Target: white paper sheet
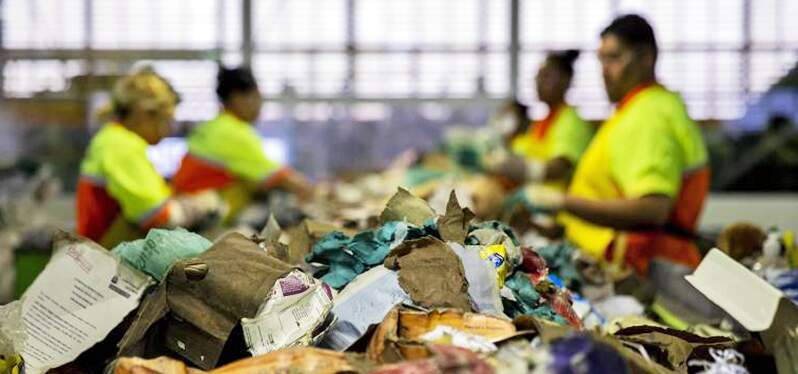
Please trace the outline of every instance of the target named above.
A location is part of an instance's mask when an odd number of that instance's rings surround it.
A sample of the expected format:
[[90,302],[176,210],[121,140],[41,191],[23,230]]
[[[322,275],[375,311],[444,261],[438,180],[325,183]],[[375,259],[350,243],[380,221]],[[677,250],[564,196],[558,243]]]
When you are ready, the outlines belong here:
[[80,354],[101,340],[124,319],[127,314],[138,306],[142,294],[152,280],[147,276],[118,261],[109,252],[90,242],[74,241],[55,251],[52,258],[44,270],[25,293],[22,311],[22,317],[26,338],[24,348],[21,354],[25,361],[25,372],[35,374],[71,362]]

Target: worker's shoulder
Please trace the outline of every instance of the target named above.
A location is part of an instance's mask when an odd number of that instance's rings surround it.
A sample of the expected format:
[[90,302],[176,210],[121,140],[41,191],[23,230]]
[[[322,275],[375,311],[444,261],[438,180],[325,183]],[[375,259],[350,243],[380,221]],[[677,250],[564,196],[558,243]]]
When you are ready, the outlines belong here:
[[670,111],[677,110],[686,110],[685,102],[680,94],[665,87],[660,85],[656,85],[642,92],[636,104],[631,106],[635,109],[644,110]]
[[583,119],[579,113],[577,108],[573,106],[569,105],[564,108],[559,116],[558,120],[570,124],[568,125],[583,127],[588,127],[588,123]]
[[232,139],[252,136],[254,132],[250,125],[228,114],[221,114],[215,118],[197,125],[191,132],[189,136],[189,140],[201,141],[229,141]]
[[139,136],[121,125],[113,123],[110,123],[105,125],[93,138],[90,145],[90,150],[94,150],[104,152],[115,152],[138,151],[146,152],[147,145],[146,141]]

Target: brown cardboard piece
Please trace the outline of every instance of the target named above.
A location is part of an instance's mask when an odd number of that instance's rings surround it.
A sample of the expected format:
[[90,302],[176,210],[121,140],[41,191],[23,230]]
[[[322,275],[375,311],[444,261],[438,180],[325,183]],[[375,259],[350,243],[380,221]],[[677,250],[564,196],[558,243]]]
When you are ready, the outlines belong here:
[[275,281],[291,271],[293,267],[266,254],[256,243],[240,234],[233,233],[225,236],[200,256],[177,262],[171,269],[166,279],[155,292],[147,297],[139,310],[133,323],[119,344],[121,355],[141,356],[145,355],[150,357],[171,351],[180,355],[199,367],[207,370],[216,366],[228,338],[240,319],[254,317],[274,285]]
[[772,286],[718,249],[713,249],[705,257],[693,274],[685,277],[687,281],[713,302],[743,325],[748,331],[759,332],[766,347],[775,357],[779,373],[798,373],[798,307],[784,296],[782,292]]
[[435,213],[425,200],[415,196],[405,189],[400,187],[397,192],[388,202],[380,217],[380,221],[383,223],[391,221],[405,221],[416,226],[422,226],[426,220],[435,218]]
[[322,349],[306,347],[294,347],[259,356],[237,361],[209,372],[215,374],[246,374],[259,373],[332,374],[344,372],[358,372],[355,366],[349,363],[347,355],[343,353]]
[[462,263],[457,255],[443,242],[431,236],[427,236],[419,239],[406,241],[390,252],[384,263],[387,268],[394,270],[398,269],[399,284],[415,303],[426,308],[456,308],[466,311],[472,311],[471,302],[468,293],[468,283],[465,277]]
[[507,319],[499,317],[466,312],[452,309],[438,309],[427,312],[413,310],[406,308],[399,307],[392,309],[374,332],[367,348],[367,358],[379,363],[393,363],[405,360],[423,359],[429,357],[430,353],[421,337],[440,326],[448,326],[472,335],[482,337],[491,342],[501,341],[517,334],[516,329],[512,322]]
[[112,364],[112,370],[107,371],[111,374],[233,374],[276,373],[309,374],[313,373],[330,374],[345,372],[364,372],[373,366],[356,356],[323,349],[302,347],[295,347],[260,356],[240,360],[211,371],[204,371],[188,367],[185,363],[171,358],[163,357],[148,360],[136,357],[121,358]]
[[187,367],[185,363],[174,359],[162,356],[154,359],[144,359],[136,357],[127,357],[121,358],[112,363],[112,370],[109,374],[151,374],[155,373],[162,374],[199,374],[205,372]]
[[438,219],[437,224],[441,236],[444,241],[451,241],[463,245],[468,234],[468,229],[469,223],[476,215],[467,208],[462,208],[458,202],[454,189],[450,195],[445,214]]

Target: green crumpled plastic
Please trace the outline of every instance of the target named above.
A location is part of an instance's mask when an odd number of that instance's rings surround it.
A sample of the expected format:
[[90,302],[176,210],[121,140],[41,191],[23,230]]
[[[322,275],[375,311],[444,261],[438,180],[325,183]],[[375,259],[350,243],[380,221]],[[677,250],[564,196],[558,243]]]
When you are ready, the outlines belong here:
[[535,289],[527,274],[517,271],[505,280],[505,286],[512,291],[512,293],[516,300],[513,302],[503,298],[505,313],[514,318],[520,315],[529,315],[546,319],[557,323],[563,325],[567,324],[567,321],[556,313],[549,304],[542,302],[540,294]]
[[308,263],[314,263],[323,265],[314,274],[330,286],[337,289],[342,288],[360,274],[372,267],[381,264],[392,248],[396,247],[405,240],[417,239],[429,235],[439,237],[436,225],[433,219],[428,219],[421,228],[404,222],[392,221],[386,223],[378,229],[360,232],[351,238],[340,232],[334,231],[321,238],[313,247],[304,260]]
[[329,267],[320,269],[314,276],[324,275],[320,278],[330,286],[336,288],[341,288],[352,280],[359,274],[365,271],[365,264],[359,260],[347,250],[347,246],[351,243],[351,239],[343,233],[334,231],[321,238],[313,247],[311,253],[306,256],[306,262],[310,263],[312,262],[321,263]]
[[174,230],[158,229],[151,229],[145,238],[129,242],[124,242],[113,248],[111,252],[135,268],[153,277],[159,282],[166,276],[171,266],[178,260],[198,256],[207,250],[212,244],[209,240],[197,234],[179,228]]
[[567,241],[562,243],[554,243],[534,250],[545,260],[550,272],[563,280],[563,284],[568,288],[574,291],[579,291],[583,279],[573,260],[573,253],[579,249]]

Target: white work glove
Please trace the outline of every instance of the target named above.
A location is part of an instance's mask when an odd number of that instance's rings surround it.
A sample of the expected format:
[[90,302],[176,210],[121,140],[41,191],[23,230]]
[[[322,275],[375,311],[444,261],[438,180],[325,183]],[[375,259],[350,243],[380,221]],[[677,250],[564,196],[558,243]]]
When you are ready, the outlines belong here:
[[228,207],[215,191],[210,191],[201,193],[182,195],[170,201],[170,226],[192,227],[203,222],[217,221],[227,213]]
[[542,211],[555,212],[560,210],[563,208],[565,200],[565,194],[556,189],[537,184],[533,184],[524,188],[524,196],[527,204],[533,207],[532,211]]
[[483,156],[482,165],[488,170],[498,170],[507,159],[511,157],[505,148],[501,147],[496,147],[488,152]]
[[538,161],[527,161],[526,180],[532,182],[536,182],[541,181],[545,178],[546,166],[544,162]]
[[506,158],[498,168],[498,172],[511,180],[519,182],[534,182],[543,180],[545,175],[545,163],[538,161],[530,161],[517,156],[511,156]]

